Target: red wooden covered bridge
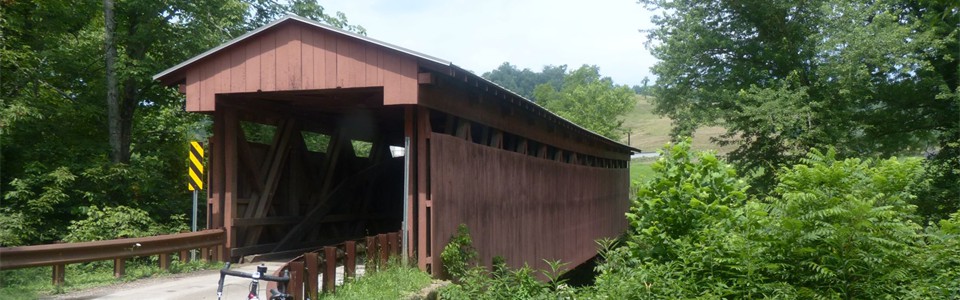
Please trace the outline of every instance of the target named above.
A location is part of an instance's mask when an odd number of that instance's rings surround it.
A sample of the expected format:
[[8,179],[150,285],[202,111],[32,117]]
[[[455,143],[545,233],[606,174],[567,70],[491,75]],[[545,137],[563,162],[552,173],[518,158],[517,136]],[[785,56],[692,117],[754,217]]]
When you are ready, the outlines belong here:
[[450,62],[292,15],[255,30],[155,75],[164,85],[177,86],[186,94],[186,110],[213,116],[213,133],[209,140],[207,198],[208,228],[225,228],[227,252],[233,260],[254,254],[301,250],[380,232],[404,231],[404,248],[422,269],[439,274],[439,254],[460,223],[469,225],[482,262],[489,265],[492,256],[503,256],[510,266],[546,267],[542,259],[561,260],[575,266],[596,255],[595,239],[619,236],[627,226],[623,214],[628,206],[628,159],[634,149],[588,131],[499,86],[457,66]]

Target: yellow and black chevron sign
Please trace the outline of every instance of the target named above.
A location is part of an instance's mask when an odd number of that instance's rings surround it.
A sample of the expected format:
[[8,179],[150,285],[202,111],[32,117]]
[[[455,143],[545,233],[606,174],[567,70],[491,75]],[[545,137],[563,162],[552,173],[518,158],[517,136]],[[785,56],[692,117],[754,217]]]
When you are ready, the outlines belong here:
[[189,156],[190,160],[189,175],[190,179],[188,187],[190,191],[200,190],[203,189],[203,177],[204,169],[203,164],[204,156],[204,152],[202,144],[196,141],[190,141],[190,154]]

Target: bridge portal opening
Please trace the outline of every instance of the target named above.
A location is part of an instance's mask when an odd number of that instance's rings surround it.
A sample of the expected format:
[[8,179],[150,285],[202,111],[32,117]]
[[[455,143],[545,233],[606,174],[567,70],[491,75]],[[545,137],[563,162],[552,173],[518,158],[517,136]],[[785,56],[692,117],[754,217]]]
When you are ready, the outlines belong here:
[[400,230],[403,218],[404,176],[404,108],[400,106],[383,106],[383,88],[358,88],[306,91],[217,94],[214,121],[213,153],[222,154],[221,159],[214,158],[210,199],[223,209],[223,226],[229,229],[230,256],[235,259],[255,254],[288,252],[295,253],[344,240]]

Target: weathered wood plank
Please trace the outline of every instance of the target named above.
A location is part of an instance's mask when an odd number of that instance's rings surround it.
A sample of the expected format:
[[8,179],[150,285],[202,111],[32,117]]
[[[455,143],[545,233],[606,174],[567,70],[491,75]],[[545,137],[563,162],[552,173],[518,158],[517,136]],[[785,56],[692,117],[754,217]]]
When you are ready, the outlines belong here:
[[276,60],[277,66],[276,70],[277,72],[277,90],[297,90],[302,89],[302,52],[301,26],[291,25],[280,27],[277,36],[277,56],[280,58]]
[[269,34],[264,34],[260,39],[260,78],[261,82],[260,86],[260,90],[265,91],[273,91],[277,90],[277,76],[276,72],[277,64],[276,50],[277,42],[277,35],[275,30],[271,30]]
[[243,46],[245,59],[244,66],[245,79],[243,92],[254,92],[261,89],[261,50],[260,46],[261,42],[261,38],[255,38],[250,40]]
[[[443,248],[460,223],[466,223],[470,227],[475,246],[480,254],[478,261],[489,267],[493,256],[503,256],[510,267],[520,267],[527,264],[536,269],[549,268],[542,259],[563,261],[574,267],[596,255],[594,241],[599,238],[619,236],[626,228],[626,221],[622,216],[629,206],[628,169],[591,167],[560,162],[477,144],[454,136],[433,133],[430,139],[430,183],[432,198],[432,253],[436,254]],[[438,271],[441,266],[434,266],[433,270]]]

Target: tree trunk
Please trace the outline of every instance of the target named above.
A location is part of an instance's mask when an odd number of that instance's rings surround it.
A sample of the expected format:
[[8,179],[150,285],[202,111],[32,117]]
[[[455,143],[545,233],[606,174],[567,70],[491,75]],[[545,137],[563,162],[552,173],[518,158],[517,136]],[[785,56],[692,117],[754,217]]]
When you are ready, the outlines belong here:
[[104,0],[105,42],[106,85],[107,91],[108,121],[110,152],[110,158],[113,163],[126,163],[128,159],[124,159],[121,138],[121,127],[120,105],[118,97],[118,85],[116,75],[115,64],[117,57],[117,52],[114,42],[115,23],[114,14],[114,5],[113,0]]
[[132,135],[134,115],[137,107],[137,100],[139,97],[137,79],[129,78],[124,81],[122,92],[120,96],[121,109],[120,116],[120,151],[121,162],[128,163],[130,159],[130,147]]

